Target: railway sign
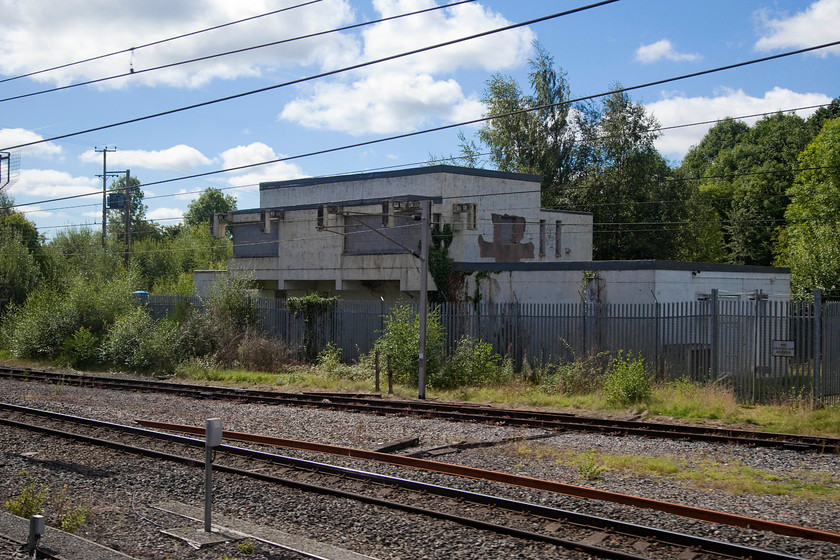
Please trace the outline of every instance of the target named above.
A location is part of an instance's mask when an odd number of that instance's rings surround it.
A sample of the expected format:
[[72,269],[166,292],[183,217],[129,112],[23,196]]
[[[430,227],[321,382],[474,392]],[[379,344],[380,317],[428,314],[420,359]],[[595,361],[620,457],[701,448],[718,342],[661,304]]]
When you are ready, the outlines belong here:
[[794,355],[795,345],[794,341],[788,340],[772,340],[772,356],[777,357],[793,357]]

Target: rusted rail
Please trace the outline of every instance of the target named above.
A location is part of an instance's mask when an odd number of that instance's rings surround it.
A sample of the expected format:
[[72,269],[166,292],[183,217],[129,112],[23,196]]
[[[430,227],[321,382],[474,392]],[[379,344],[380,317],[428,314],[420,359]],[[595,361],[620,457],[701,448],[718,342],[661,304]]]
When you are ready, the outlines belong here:
[[[783,535],[840,544],[840,533],[809,528],[669,502],[579,486],[507,473],[487,470],[411,457],[400,456],[353,448],[268,436],[229,431],[223,431],[223,437],[230,440],[322,453],[386,463],[433,472],[483,480],[596,500],[608,501],[632,506],[653,509],[689,518],[763,531],[768,531]],[[144,427],[203,436],[205,428],[146,420],[136,420]]]

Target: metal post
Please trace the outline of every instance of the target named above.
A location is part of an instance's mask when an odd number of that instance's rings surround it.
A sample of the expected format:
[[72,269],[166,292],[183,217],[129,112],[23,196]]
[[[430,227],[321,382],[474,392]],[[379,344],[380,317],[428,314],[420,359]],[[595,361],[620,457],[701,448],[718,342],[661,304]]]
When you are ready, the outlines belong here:
[[422,203],[421,230],[421,247],[420,296],[419,339],[419,365],[418,398],[425,399],[426,373],[426,337],[428,297],[427,290],[429,239],[428,233],[429,227],[431,202],[425,199]]
[[220,418],[209,418],[206,420],[205,439],[205,509],[204,530],[207,534],[211,532],[211,514],[213,497],[212,490],[212,465],[214,448],[221,444],[222,434],[222,423]]
[[106,240],[107,234],[106,230],[107,222],[107,171],[106,160],[108,152],[115,152],[117,147],[110,149],[106,146],[101,149],[95,149],[95,152],[102,153],[103,157],[102,189],[102,194],[103,198],[102,203],[102,244],[103,250],[106,246]]
[[45,519],[43,515],[32,515],[30,518],[28,539],[27,540],[26,548],[29,555],[33,555],[37,548],[38,543],[45,530]]
[[129,182],[130,182],[130,170],[126,170],[125,175],[125,190],[124,227],[124,263],[127,268],[129,264],[130,240],[131,208],[131,194]]
[[710,329],[710,372],[712,381],[716,381],[719,374],[719,350],[718,346],[719,342],[718,305],[718,289],[711,289],[710,303],[711,307],[710,312],[710,318],[711,322]]
[[815,402],[820,402],[823,395],[822,391],[821,352],[822,323],[821,318],[822,296],[822,290],[816,289],[814,292],[814,310],[813,315],[814,319],[813,324],[814,339],[813,350],[813,397]]

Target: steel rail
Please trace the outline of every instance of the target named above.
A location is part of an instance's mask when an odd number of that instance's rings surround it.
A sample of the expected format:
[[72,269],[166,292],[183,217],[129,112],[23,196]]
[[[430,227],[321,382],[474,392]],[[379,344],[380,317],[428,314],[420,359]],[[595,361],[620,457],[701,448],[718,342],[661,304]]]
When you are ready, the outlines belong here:
[[[445,474],[484,480],[578,497],[658,510],[688,518],[764,531],[768,531],[783,535],[840,544],[840,533],[808,528],[680,504],[535,478],[418,458],[298,440],[224,430],[223,437],[231,440],[336,455],[344,457],[374,461]],[[137,423],[145,427],[203,436],[205,428],[138,419]]]
[[833,453],[840,453],[840,438],[833,438],[671,424],[595,418],[563,413],[498,408],[485,406],[381,399],[369,396],[308,393],[289,393],[194,385],[148,380],[134,380],[109,377],[48,372],[25,368],[0,367],[0,374],[14,379],[37,380],[131,390],[147,390],[205,398],[224,398],[291,406],[308,406],[380,414],[411,414],[426,417],[443,418],[449,420],[488,423],[566,431],[595,432],[612,435],[616,434],[665,439],[704,441],[715,443],[734,443],[750,446]]
[[[734,558],[757,560],[804,560],[796,556],[678,533],[644,526],[461,490],[300,459],[296,459],[222,444],[217,450],[222,453],[291,466],[298,469],[323,471],[343,477],[348,476],[463,500],[528,513],[585,527],[621,533],[631,537],[654,538],[661,542]],[[323,486],[214,463],[215,470],[280,484],[306,491],[310,491],[357,500],[452,521],[476,528],[549,543],[605,557],[629,560],[648,560],[646,557],[603,548],[591,543],[572,541],[540,533],[525,531],[439,511]],[[8,404],[0,403],[2,409],[101,428],[107,428],[195,447],[203,447],[205,441],[150,430]],[[0,423],[28,430],[33,429],[56,436],[108,447],[113,449],[194,466],[200,462],[195,459],[43,426],[37,426],[0,417]]]

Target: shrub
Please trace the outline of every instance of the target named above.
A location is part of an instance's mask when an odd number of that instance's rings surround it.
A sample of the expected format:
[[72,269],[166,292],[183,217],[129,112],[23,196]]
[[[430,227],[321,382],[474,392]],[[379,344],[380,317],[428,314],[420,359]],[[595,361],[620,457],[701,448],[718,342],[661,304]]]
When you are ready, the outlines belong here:
[[253,281],[245,277],[229,275],[223,279],[216,282],[212,286],[208,304],[205,311],[212,319],[241,331],[256,325],[258,314],[257,307],[251,295],[251,290],[253,286]]
[[289,347],[284,341],[263,337],[249,330],[243,337],[237,348],[237,360],[240,366],[249,370],[275,373],[283,370],[285,366],[293,362]]
[[84,523],[89,519],[90,512],[88,507],[84,504],[74,504],[72,500],[68,497],[67,490],[68,486],[65,484],[63,488],[55,493],[52,498],[52,506],[55,512],[54,517],[54,525],[66,532],[73,533]]
[[500,365],[500,357],[492,351],[492,346],[487,342],[464,335],[457,343],[454,353],[446,359],[442,367],[436,375],[430,376],[429,384],[437,388],[446,389],[468,386],[475,386],[497,384],[505,380],[505,371]]
[[[384,328],[379,339],[375,342],[375,349],[379,349],[382,356],[390,355],[394,378],[398,382],[406,384],[417,382],[419,369],[419,316],[408,303],[400,303],[394,307],[384,321]],[[437,310],[430,310],[427,316],[426,351],[426,370],[429,377],[433,376],[441,366],[443,355],[443,340],[444,332]]]
[[643,401],[651,395],[651,381],[648,375],[642,358],[635,358],[630,354],[625,356],[620,351],[618,356],[612,360],[608,373],[604,380],[603,386],[606,402],[611,406],[625,405]]
[[70,336],[65,339],[62,347],[62,351],[59,358],[62,363],[72,367],[87,366],[97,363],[101,360],[100,339],[88,329],[82,325]]
[[164,320],[156,323],[144,309],[138,307],[119,317],[108,333],[103,344],[103,355],[116,366],[121,366],[133,371],[155,371],[167,373],[172,372],[177,361],[175,345],[177,326],[174,322]]
[[605,361],[606,353],[599,353],[580,360],[559,364],[553,364],[543,369],[538,377],[540,388],[549,394],[583,395],[595,391],[601,384],[604,374],[604,370],[610,363]]
[[124,277],[107,284],[103,281],[87,280],[80,276],[67,281],[63,289],[46,286],[33,291],[23,305],[13,309],[4,320],[3,329],[6,333],[4,343],[14,356],[29,358],[56,358],[65,348],[65,341],[76,334],[82,326],[95,337],[101,337],[115,318],[135,306],[131,296],[131,277]]
[[358,363],[352,365],[343,363],[341,357],[341,350],[331,342],[318,354],[316,364],[317,368],[322,371],[333,377],[358,381],[367,380],[372,378],[374,374],[373,353],[363,356]]
[[28,518],[42,511],[47,497],[50,491],[49,487],[40,487],[36,480],[20,486],[18,497],[7,499],[5,503],[8,510],[11,514],[24,518]]

